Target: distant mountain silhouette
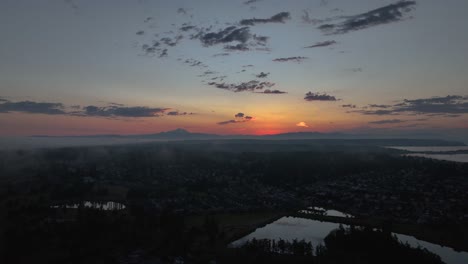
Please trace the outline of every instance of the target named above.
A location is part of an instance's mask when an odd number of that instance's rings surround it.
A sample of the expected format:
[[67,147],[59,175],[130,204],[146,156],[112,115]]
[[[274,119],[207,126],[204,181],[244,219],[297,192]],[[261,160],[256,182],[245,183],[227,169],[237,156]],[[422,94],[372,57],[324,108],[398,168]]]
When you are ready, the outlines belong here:
[[194,139],[215,139],[220,138],[220,136],[215,134],[193,133],[181,128],[179,128],[174,130],[163,132],[152,134],[145,134],[137,135],[125,136],[128,137],[138,138],[155,139],[175,140]]
[[[409,136],[405,135],[398,137],[398,135],[393,136],[374,134],[349,134],[337,132],[328,133],[312,132],[294,132],[278,134],[264,135],[222,135],[202,133],[193,133],[181,128],[174,130],[151,134],[127,135],[98,135],[76,136],[71,136],[74,138],[100,138],[137,139],[161,141],[188,140],[336,140],[344,143],[352,141],[355,143],[388,146],[450,146],[455,146],[466,145],[458,141],[454,141],[438,139],[434,136],[426,136],[419,134]],[[48,136],[34,136],[37,137],[50,137]]]

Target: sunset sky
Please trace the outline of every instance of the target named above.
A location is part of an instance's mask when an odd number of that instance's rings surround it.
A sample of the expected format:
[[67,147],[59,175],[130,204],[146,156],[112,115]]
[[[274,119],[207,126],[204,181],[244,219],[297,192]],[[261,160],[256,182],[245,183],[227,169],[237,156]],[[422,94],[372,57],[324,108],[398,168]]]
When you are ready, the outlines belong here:
[[378,131],[383,128],[398,131],[468,129],[468,0],[421,0],[417,1],[375,0],[122,0],[1,0],[0,8],[0,135],[69,135],[154,133],[180,128],[195,132],[226,134],[268,134],[299,131],[335,132],[340,131]]

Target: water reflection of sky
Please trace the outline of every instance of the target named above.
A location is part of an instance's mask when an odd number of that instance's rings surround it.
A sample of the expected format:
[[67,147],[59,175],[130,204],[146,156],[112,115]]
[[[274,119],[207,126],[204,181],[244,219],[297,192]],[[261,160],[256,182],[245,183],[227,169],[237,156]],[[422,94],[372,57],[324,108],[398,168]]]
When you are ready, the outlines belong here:
[[[86,208],[91,208],[103,210],[122,210],[126,208],[127,207],[123,204],[119,203],[110,201],[108,202],[97,202],[85,201],[82,205]],[[53,208],[57,208],[72,209],[76,209],[78,208],[80,204],[76,203],[75,204],[71,204],[55,205],[50,207]]]
[[[456,154],[441,154],[436,152],[464,151],[468,151],[468,146],[431,146],[423,147],[403,146],[400,147],[388,147],[390,148],[409,151],[414,153],[409,154],[405,154],[405,156],[421,157],[439,160],[459,162],[468,162],[468,154],[462,154],[464,153]],[[434,152],[429,154],[426,152]],[[420,153],[425,152],[427,153]]]
[[[323,243],[324,238],[333,230],[339,228],[339,224],[336,223],[324,222],[302,218],[292,217],[282,217],[276,221],[256,230],[250,234],[232,243],[231,246],[236,247],[241,245],[251,239],[281,239],[291,241],[294,239],[304,240],[312,243],[314,247]],[[468,263],[468,252],[457,252],[451,248],[442,246],[419,240],[411,236],[399,234],[395,234],[401,242],[405,243],[408,242],[411,246],[416,247],[420,246],[440,256],[442,260],[448,264],[464,264]]]

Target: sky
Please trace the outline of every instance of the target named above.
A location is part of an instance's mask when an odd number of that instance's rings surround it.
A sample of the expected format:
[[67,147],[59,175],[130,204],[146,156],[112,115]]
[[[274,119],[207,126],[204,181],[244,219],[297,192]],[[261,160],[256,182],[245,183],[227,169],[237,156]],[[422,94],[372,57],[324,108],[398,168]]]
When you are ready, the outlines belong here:
[[1,0],[0,7],[0,136],[126,134],[144,134],[183,128],[193,132],[225,134],[270,134],[304,131],[332,132],[425,131],[468,131],[468,15],[468,0],[419,0],[413,1],[381,0],[173,0]]

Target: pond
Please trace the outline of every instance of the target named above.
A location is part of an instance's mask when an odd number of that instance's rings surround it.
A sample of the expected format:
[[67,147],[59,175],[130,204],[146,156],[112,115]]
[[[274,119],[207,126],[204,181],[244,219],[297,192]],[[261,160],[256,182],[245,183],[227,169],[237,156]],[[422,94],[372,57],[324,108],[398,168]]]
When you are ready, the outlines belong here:
[[304,214],[319,215],[336,217],[340,217],[353,218],[354,216],[335,210],[328,210],[324,208],[320,207],[308,207],[307,209],[298,211],[299,213]]
[[[464,163],[468,162],[468,154],[465,152],[468,151],[468,146],[440,146],[418,147],[409,146],[407,147],[404,146],[400,147],[388,147],[390,148],[409,151],[413,153],[407,154],[404,156],[409,156],[420,157],[439,160],[459,162],[464,162]],[[456,151],[462,151],[465,153],[446,153],[449,152],[454,152]]]
[[[339,224],[328,222],[321,222],[319,221],[296,217],[283,217],[263,227],[257,229],[248,235],[235,241],[230,244],[231,247],[238,247],[242,245],[253,238],[258,239],[266,239],[277,240],[281,239],[289,241],[292,241],[293,239],[304,240],[312,243],[314,247],[320,244],[323,244],[324,239],[331,231],[339,228]],[[420,246],[440,256],[443,261],[448,264],[464,264],[468,263],[468,252],[458,252],[451,248],[442,246],[417,239],[415,237],[394,233],[401,242],[410,244],[412,247],[416,247]]]
[[[123,204],[111,201],[105,202],[84,201],[86,202],[83,202],[83,206],[86,208],[90,208],[108,211],[121,210],[123,210],[127,207]],[[78,209],[78,208],[80,204],[78,203],[72,203],[74,204],[70,204],[54,205],[50,207],[59,209],[57,208],[72,209]]]

